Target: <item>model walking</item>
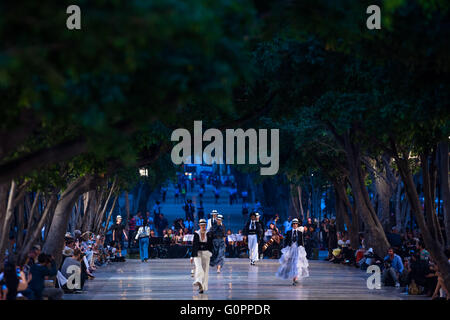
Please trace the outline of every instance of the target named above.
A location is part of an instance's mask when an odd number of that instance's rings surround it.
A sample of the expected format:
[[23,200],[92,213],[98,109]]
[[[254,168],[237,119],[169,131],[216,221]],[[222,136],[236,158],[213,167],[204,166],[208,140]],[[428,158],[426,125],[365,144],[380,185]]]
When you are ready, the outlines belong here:
[[137,235],[136,235],[135,239],[139,241],[139,247],[140,257],[142,262],[147,262],[148,260],[148,254],[150,231],[150,229],[147,224],[147,220],[146,218],[143,222],[143,226],[139,227]]
[[250,264],[253,265],[259,260],[258,247],[258,242],[262,237],[263,233],[263,229],[261,223],[257,221],[255,212],[250,213],[250,219],[244,228],[243,233],[247,240],[248,244],[249,252]]
[[292,230],[288,231],[285,236],[285,247],[281,250],[282,256],[279,260],[280,264],[281,264],[275,276],[285,279],[293,279],[293,285],[296,285],[298,280],[309,276],[308,266],[309,266],[304,247],[303,232],[307,230],[303,227],[299,227],[298,219],[292,219]]
[[199,222],[200,229],[194,232],[194,236],[191,259],[191,263],[194,263],[195,269],[194,281],[193,285],[198,287],[199,294],[201,294],[208,289],[208,277],[210,260],[212,253],[213,247],[212,240],[212,233],[206,231],[206,222],[203,218]]
[[223,216],[219,214],[217,217],[217,223],[211,228],[211,232],[213,236],[213,250],[211,259],[210,264],[211,268],[217,266],[217,273],[220,273],[222,268],[225,261],[225,240],[226,232],[225,228],[223,224]]

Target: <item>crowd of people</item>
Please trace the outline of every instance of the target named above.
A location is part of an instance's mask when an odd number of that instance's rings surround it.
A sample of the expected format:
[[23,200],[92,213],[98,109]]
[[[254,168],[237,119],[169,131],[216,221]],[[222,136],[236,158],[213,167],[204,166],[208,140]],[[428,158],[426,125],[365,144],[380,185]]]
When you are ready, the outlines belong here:
[[[450,299],[448,290],[445,286],[441,275],[437,266],[426,249],[422,238],[419,231],[406,229],[406,233],[400,234],[395,226],[386,236],[391,246],[383,256],[376,254],[372,248],[366,246],[365,240],[363,234],[359,234],[358,243],[352,245],[347,231],[337,232],[334,220],[323,219],[320,230],[324,233],[325,243],[329,253],[327,260],[333,263],[346,265],[351,267],[355,267],[365,271],[371,266],[375,265],[379,267],[381,272],[381,281],[384,286],[394,286],[398,288],[402,288],[404,294],[417,295],[425,295],[434,299]],[[450,252],[447,248],[446,254],[450,264]]]
[[41,246],[37,244],[30,249],[25,258],[20,261],[18,257],[12,253],[8,254],[0,272],[0,282],[1,286],[0,295],[0,300],[61,300],[64,294],[74,294],[84,292],[84,285],[87,280],[96,278],[93,274],[98,268],[117,260],[117,247],[113,245],[105,245],[105,235],[96,235],[90,232],[82,233],[76,229],[73,234],[69,232],[65,234],[63,251],[58,259],[41,251]]

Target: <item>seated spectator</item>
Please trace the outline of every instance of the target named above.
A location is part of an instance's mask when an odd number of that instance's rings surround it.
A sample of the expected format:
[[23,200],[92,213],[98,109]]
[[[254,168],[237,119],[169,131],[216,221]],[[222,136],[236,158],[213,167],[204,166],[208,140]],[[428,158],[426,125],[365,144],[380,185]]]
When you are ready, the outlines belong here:
[[[78,289],[82,290],[84,286],[85,281],[87,278],[87,274],[83,269],[81,265],[82,258],[82,254],[80,249],[75,249],[73,252],[72,256],[66,258],[61,268],[61,272],[63,276],[67,279],[70,277],[73,271],[70,274],[68,271],[69,267],[74,266],[78,267],[80,271],[80,288]],[[69,291],[66,284],[63,288],[64,290],[65,291]]]
[[184,244],[184,233],[183,228],[180,228],[174,237],[174,243],[177,244]]
[[430,253],[425,249],[425,245],[424,245],[423,241],[419,241],[417,244],[416,248],[420,254],[420,259],[425,260],[429,260],[430,256]]
[[384,269],[382,273],[382,281],[385,286],[386,286],[388,282],[388,278],[390,278],[394,281],[395,285],[395,287],[400,287],[399,278],[400,275],[403,271],[404,267],[401,259],[398,255],[394,253],[394,249],[389,247],[388,251],[388,255],[384,258]]
[[368,267],[372,265],[381,265],[381,258],[373,252],[373,248],[369,248],[364,254],[364,257],[360,260],[359,264],[361,269],[363,270],[367,270]]
[[420,259],[420,253],[416,252],[411,258],[410,262],[408,266],[409,272],[408,280],[407,282],[408,286],[414,285],[418,287],[421,293],[426,284],[426,279],[425,277],[429,270],[428,261]]
[[53,288],[45,287],[45,283],[46,277],[55,276],[57,272],[56,265],[54,258],[42,252],[38,257],[38,262],[31,267],[30,272],[32,276],[29,286],[33,292],[36,300],[41,300],[45,296],[51,299],[59,300],[62,296],[63,292],[60,288]]

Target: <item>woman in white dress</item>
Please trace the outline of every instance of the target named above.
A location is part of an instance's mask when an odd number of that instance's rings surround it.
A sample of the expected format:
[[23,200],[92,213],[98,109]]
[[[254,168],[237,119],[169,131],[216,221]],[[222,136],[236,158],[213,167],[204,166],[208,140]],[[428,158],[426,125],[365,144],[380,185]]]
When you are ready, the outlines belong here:
[[307,230],[303,227],[299,227],[298,219],[292,219],[292,229],[286,233],[284,242],[285,246],[281,251],[283,256],[279,260],[280,266],[276,274],[277,277],[284,279],[292,279],[294,287],[296,285],[298,280],[309,276],[308,266],[309,266],[304,245],[303,232]]

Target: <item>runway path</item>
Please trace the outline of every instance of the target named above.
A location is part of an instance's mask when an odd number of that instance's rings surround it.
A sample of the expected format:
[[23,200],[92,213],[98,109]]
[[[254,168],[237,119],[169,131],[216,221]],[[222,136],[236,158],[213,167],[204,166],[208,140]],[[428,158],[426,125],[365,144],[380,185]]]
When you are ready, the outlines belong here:
[[390,287],[377,290],[369,290],[366,286],[367,274],[358,269],[334,264],[324,261],[310,261],[310,277],[303,280],[296,286],[292,286],[290,280],[280,280],[274,276],[279,264],[277,260],[263,260],[256,266],[250,266],[247,259],[227,259],[221,274],[217,274],[214,269],[210,269],[209,282],[209,290],[204,294],[200,295],[193,289],[190,268],[189,259],[158,259],[143,263],[139,260],[130,259],[122,263],[116,263],[100,268],[95,274],[96,278],[87,282],[85,288],[87,293],[64,295],[64,299],[71,300],[96,299],[105,300],[128,299],[138,300],[145,299],[186,300],[219,299],[267,299],[271,300],[336,299],[349,300],[368,299],[425,299],[425,296],[410,296],[401,294],[402,289]]

